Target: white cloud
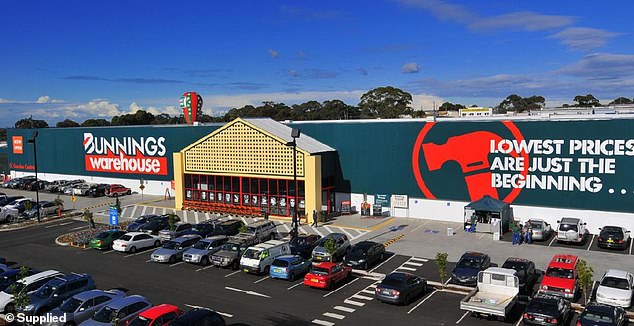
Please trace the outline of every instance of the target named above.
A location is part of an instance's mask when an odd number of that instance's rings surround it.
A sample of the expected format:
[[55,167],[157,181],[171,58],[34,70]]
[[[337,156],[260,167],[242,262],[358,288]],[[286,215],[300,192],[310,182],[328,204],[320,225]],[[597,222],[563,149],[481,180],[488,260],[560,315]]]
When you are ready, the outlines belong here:
[[279,52],[273,49],[269,48],[268,51],[269,56],[274,59],[278,58],[279,56]]
[[573,23],[573,18],[569,16],[545,15],[533,12],[514,12],[506,14],[476,19],[467,24],[470,28],[476,30],[502,30],[513,29],[527,31],[532,31],[547,30],[564,27]]
[[585,51],[589,51],[603,46],[612,38],[619,35],[619,34],[600,29],[576,27],[570,27],[552,35],[551,38],[557,39],[563,44],[574,50]]
[[168,114],[172,116],[182,114],[182,110],[174,106],[166,106],[162,108],[158,108],[153,106],[143,107],[139,105],[135,102],[132,102],[129,106],[130,113],[133,114],[139,110],[143,110],[150,113],[154,115],[164,114],[164,113]]
[[413,62],[409,63],[406,63],[403,65],[401,69],[402,73],[418,73],[420,69],[419,65],[417,63]]
[[435,103],[436,107],[438,107],[446,101],[443,98],[435,95],[425,94],[412,94],[412,102],[411,106],[415,111],[422,110],[428,110],[433,109]]
[[611,80],[629,77],[634,77],[634,55],[630,54],[621,54],[595,53],[584,56],[581,60],[580,60],[572,65],[562,68],[557,72],[578,77],[584,77],[597,80]]

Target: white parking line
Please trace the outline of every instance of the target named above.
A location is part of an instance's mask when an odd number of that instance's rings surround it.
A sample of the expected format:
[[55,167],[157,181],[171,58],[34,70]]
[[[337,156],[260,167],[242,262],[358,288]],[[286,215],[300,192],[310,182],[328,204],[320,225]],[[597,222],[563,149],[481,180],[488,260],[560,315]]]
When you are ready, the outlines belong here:
[[169,265],[169,267],[173,267],[184,263],[185,262],[182,261]]
[[390,260],[396,256],[396,254],[394,254],[387,259],[369,271],[370,273],[382,266],[382,265],[386,263]]
[[403,270],[412,271],[416,271],[416,268],[413,268],[401,266],[397,268],[396,269],[396,270],[400,270],[398,269]]
[[142,217],[144,215],[146,215],[147,206],[143,206],[143,209],[141,213]]
[[594,233],[592,236],[592,238],[589,245],[588,246],[587,251],[589,251],[595,237]]
[[360,307],[365,305],[365,303],[361,302],[354,301],[349,299],[345,299],[344,302],[345,303],[351,305],[358,306]]
[[355,279],[346,284],[343,285],[336,289],[332,291],[331,291],[323,296],[324,297],[326,297],[334,293],[351,284],[358,280],[358,278],[355,278]]
[[343,228],[339,228],[342,232],[346,234],[350,239],[354,239],[355,237],[353,235]]
[[116,251],[114,250],[108,250],[101,253],[104,254],[102,255],[108,254]]
[[317,319],[313,319],[315,320],[312,320],[312,323],[325,326],[332,326],[336,324],[334,323]]
[[434,290],[431,294],[422,300],[418,304],[408,311],[408,315],[409,314],[417,308],[423,303],[426,301],[438,291],[436,290]]
[[243,217],[241,217],[241,219],[244,224],[248,224],[245,218]]
[[326,225],[322,226],[329,232],[327,233],[333,233],[333,230],[327,226]]
[[205,212],[205,219],[207,220],[211,219],[210,214],[207,212]]
[[356,294],[352,296],[349,298],[360,299],[370,301],[374,299],[373,297],[370,297],[358,294]]
[[632,252],[632,245],[634,242],[634,240],[630,239],[630,246],[629,253],[631,256]]
[[408,260],[411,261],[416,261],[427,262],[430,260],[423,258],[416,257],[412,257]]
[[203,308],[214,311],[219,314],[223,316],[228,318],[232,318],[234,316],[231,314],[222,312],[211,309],[205,307],[193,305],[187,304],[183,304],[186,306],[192,308]]
[[409,262],[411,261],[407,261],[402,264],[404,265],[411,265],[413,266],[420,267],[424,265],[420,263]]
[[360,292],[369,294],[374,295],[375,291],[366,289],[365,289],[361,291]]
[[264,277],[254,282],[255,283],[257,284],[258,283],[265,280],[270,278],[270,276],[265,276],[267,277]]
[[303,281],[301,281],[296,284],[287,288],[287,290],[290,290],[298,286],[303,284]]
[[282,223],[281,226],[287,231],[285,232],[289,232],[291,231],[289,226],[286,225],[286,223]]
[[138,206],[136,205],[134,205],[132,211],[131,216],[129,217],[134,218],[136,211]]
[[156,207],[153,207],[152,210],[152,214],[156,214]]
[[70,231],[74,230],[83,229],[81,228],[85,228],[88,226],[80,226],[78,227],[77,227],[70,229]]
[[520,318],[514,326],[519,326],[523,318]]
[[376,284],[372,284],[367,287],[369,288],[375,288],[378,286]]
[[70,224],[75,223],[75,221],[69,221],[71,222],[60,223],[59,226],[64,226]]
[[201,270],[206,270],[212,267],[214,267],[214,265],[210,265],[202,268],[197,269],[196,272],[203,271]]
[[324,234],[321,232],[320,232],[318,228],[312,228],[314,232],[315,232],[322,237],[324,237]]
[[244,290],[225,286],[226,291],[227,290],[244,293],[250,295],[268,298],[272,298],[271,297],[265,294],[264,294],[249,290]]
[[556,234],[554,238],[553,236],[553,238],[550,242],[548,246],[550,247],[556,239]]
[[183,221],[187,223],[191,223],[188,221],[187,212],[186,210],[185,210],[181,211],[183,212]]
[[342,306],[334,306],[333,308],[337,310],[343,311],[348,313],[352,313],[357,310],[355,310],[355,309]]
[[194,212],[194,214],[195,220],[197,224],[200,223],[199,220],[198,212]]
[[151,261],[153,260],[149,259],[145,261],[146,263],[153,262]]
[[332,318],[341,320],[345,318],[345,316],[343,315],[338,314],[329,312],[325,312],[327,313],[323,313],[324,316]]
[[162,213],[164,216],[166,213],[166,208],[163,208]]
[[456,320],[456,324],[458,324],[466,317],[469,312],[470,311],[468,311],[464,313],[461,318],[457,321]]
[[232,276],[233,275],[237,274],[241,272],[240,270],[233,272],[224,276],[225,278],[228,277]]

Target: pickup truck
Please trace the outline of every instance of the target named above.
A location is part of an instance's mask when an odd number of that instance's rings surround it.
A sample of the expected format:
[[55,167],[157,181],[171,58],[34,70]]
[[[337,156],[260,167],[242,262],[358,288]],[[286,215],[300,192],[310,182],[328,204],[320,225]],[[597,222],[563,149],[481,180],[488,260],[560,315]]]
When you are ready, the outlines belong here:
[[519,289],[519,281],[515,270],[496,267],[491,267],[478,273],[477,286],[464,298],[460,301],[460,309],[472,312],[479,315],[490,316],[496,316],[501,319],[506,320],[510,311],[518,301]]
[[220,247],[220,250],[213,254],[211,258],[211,263],[217,267],[230,267],[233,269],[238,269],[239,267],[241,257],[243,252],[249,247],[258,243],[258,239],[252,234],[239,233],[235,236],[229,237],[228,241]]

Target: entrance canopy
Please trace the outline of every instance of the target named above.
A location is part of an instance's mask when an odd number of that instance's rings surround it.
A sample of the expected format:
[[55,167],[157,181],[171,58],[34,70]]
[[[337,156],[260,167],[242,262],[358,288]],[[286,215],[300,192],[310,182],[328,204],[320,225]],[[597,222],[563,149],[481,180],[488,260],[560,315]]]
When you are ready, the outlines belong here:
[[471,224],[472,217],[473,215],[476,223],[481,225],[477,227],[477,232],[500,232],[500,234],[507,231],[513,218],[512,210],[509,204],[486,195],[484,197],[465,206],[465,225]]
[[500,212],[510,209],[510,205],[500,200],[495,199],[487,195],[484,196],[484,197],[465,206],[465,208],[469,208],[472,210],[477,211]]

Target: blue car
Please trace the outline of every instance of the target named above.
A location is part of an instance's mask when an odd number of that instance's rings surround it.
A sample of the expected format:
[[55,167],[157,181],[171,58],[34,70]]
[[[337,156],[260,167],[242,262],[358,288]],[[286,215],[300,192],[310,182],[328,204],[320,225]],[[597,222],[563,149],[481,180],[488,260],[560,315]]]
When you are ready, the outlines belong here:
[[126,229],[127,232],[134,232],[139,231],[140,228],[147,223],[153,220],[160,218],[160,216],[152,214],[148,215],[144,215],[139,217],[133,222],[128,225]]
[[127,325],[130,320],[131,320],[142,312],[152,307],[152,305],[145,297],[138,295],[132,295],[117,300],[113,300],[101,308],[89,319],[79,324],[79,326],[120,326]]
[[307,273],[309,268],[311,265],[311,261],[305,259],[298,255],[283,255],[275,259],[271,265],[269,274],[271,278],[276,278],[285,279],[290,281],[294,281],[298,276],[301,276]]
[[465,252],[460,259],[456,266],[453,270],[450,282],[454,284],[466,286],[477,286],[477,277],[479,272],[491,267],[491,262],[490,258],[487,254],[476,252]]

